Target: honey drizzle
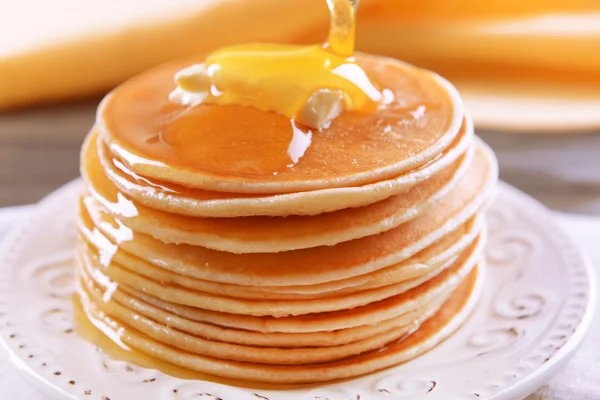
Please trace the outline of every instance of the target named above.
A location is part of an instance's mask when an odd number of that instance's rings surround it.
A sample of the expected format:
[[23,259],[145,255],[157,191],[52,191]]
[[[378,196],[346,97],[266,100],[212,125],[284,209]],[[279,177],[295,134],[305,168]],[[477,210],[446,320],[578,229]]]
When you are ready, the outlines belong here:
[[353,58],[358,0],[327,0],[331,15],[331,23],[328,41],[322,45],[302,46],[263,44],[243,44],[219,49],[209,55],[204,64],[195,64],[178,72],[174,77],[178,87],[169,96],[173,102],[190,105],[209,104],[252,106],[264,111],[274,111],[310,128],[319,129],[326,128],[343,110],[373,111],[383,99],[382,93]]
[[325,47],[335,54],[342,57],[352,57],[355,45],[356,13],[360,0],[327,0],[331,16],[331,24],[328,39]]

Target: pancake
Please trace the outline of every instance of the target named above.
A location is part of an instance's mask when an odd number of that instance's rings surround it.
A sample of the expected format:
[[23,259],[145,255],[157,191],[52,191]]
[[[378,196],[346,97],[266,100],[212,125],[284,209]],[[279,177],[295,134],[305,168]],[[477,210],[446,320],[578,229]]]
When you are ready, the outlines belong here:
[[[444,270],[445,264],[419,277],[374,289],[360,290],[349,294],[345,294],[332,297],[289,300],[259,299],[243,299],[223,296],[189,289],[148,278],[131,272],[116,265],[101,269],[95,267],[84,250],[80,255],[82,262],[82,267],[88,274],[94,276],[102,273],[105,281],[114,281],[133,289],[172,303],[193,306],[201,305],[203,309],[229,313],[259,316],[269,315],[279,317],[336,311],[359,307],[404,293],[434,278]],[[479,258],[483,241],[477,241],[466,250],[452,266],[475,262]]]
[[[483,228],[483,218],[479,216],[465,225],[466,234],[462,228],[452,232],[422,251],[402,262],[367,274],[345,279],[316,285],[278,286],[267,286],[253,287],[227,284],[190,278],[153,265],[123,250],[118,251],[112,256],[110,267],[125,268],[134,273],[168,284],[173,284],[187,288],[226,296],[253,299],[274,299],[283,300],[288,299],[329,297],[361,290],[372,289],[419,277],[436,269],[446,267],[455,261],[456,257],[468,247],[480,235],[485,235]],[[86,253],[94,267],[98,269],[106,268],[99,250],[102,248],[93,243],[110,243],[109,239],[102,236],[99,231],[94,233],[80,225],[81,237],[80,249]]]
[[350,208],[309,217],[292,216],[284,217],[210,218],[192,218],[153,209],[123,195],[107,177],[99,162],[97,151],[96,134],[91,134],[87,140],[82,153],[82,174],[85,178],[87,190],[106,212],[110,213],[133,231],[148,234],[165,243],[181,243],[224,251],[248,253],[285,251],[335,244],[366,236],[377,234],[395,227],[413,218],[444,197],[463,175],[471,164],[473,152],[468,152],[451,165],[429,179],[414,186],[406,193],[396,195],[366,207]]
[[[221,326],[210,323],[191,320],[149,304],[117,288],[110,300],[119,304],[133,312],[140,314],[152,320],[183,332],[189,333],[198,337],[230,343],[263,347],[295,348],[300,347],[319,347],[336,346],[356,342],[387,331],[393,329],[400,329],[413,323],[420,316],[430,316],[439,309],[448,296],[442,295],[437,299],[414,310],[376,324],[359,326],[359,327],[330,331],[296,333],[264,332],[233,328]],[[99,291],[98,287],[90,280],[83,279],[84,289],[89,294],[91,290]]]
[[[180,184],[186,187],[232,193],[285,193],[363,185],[394,177],[419,167],[434,159],[449,146],[458,134],[465,113],[459,96],[453,86],[435,74],[394,60],[368,55],[357,55],[358,62],[375,84],[386,88],[386,105],[368,113],[345,111],[328,127],[316,132],[303,131],[281,115],[246,106],[201,104],[190,107],[168,102],[169,93],[173,90],[173,77],[178,70],[203,60],[192,60],[168,64],[149,71],[121,85],[104,99],[98,109],[97,120],[99,132],[109,146],[111,153],[135,173],[148,178]],[[295,135],[301,135],[311,142],[308,149],[304,148],[300,162],[292,155]]]
[[221,217],[314,215],[335,211],[351,207],[365,206],[385,199],[395,194],[404,193],[415,185],[428,179],[454,163],[468,150],[473,141],[473,127],[471,119],[466,116],[459,134],[450,145],[434,159],[419,167],[389,179],[365,185],[268,195],[218,192],[194,189],[142,176],[135,173],[108,152],[103,141],[99,141],[98,149],[100,160],[107,175],[122,193],[149,207],[177,214],[200,217]]
[[[276,286],[309,285],[344,279],[364,274],[399,263],[417,253],[464,224],[481,209],[490,196],[495,184],[497,175],[496,164],[488,148],[480,146],[479,151],[465,177],[438,203],[420,216],[386,232],[334,245],[277,253],[241,254],[226,253],[195,246],[166,244],[142,233],[134,233],[119,221],[108,215],[100,212],[91,212],[95,227],[126,251],[153,264],[180,274],[198,279],[247,286]],[[93,211],[93,207],[84,207],[83,213]],[[112,256],[117,249],[108,245]]]
[[190,353],[160,342],[103,313],[98,313],[86,298],[84,292],[80,290],[83,305],[88,315],[119,331],[120,341],[138,351],[148,354],[157,359],[195,371],[243,381],[282,383],[313,383],[346,378],[365,374],[407,361],[429,350],[457,329],[469,315],[481,290],[481,283],[477,269],[459,281],[459,286],[436,314],[425,322],[414,332],[381,348],[337,361],[316,364],[272,365],[248,362],[240,362]]
[[168,345],[197,354],[243,362],[255,362],[265,364],[278,364],[289,365],[315,363],[337,360],[378,348],[386,344],[403,337],[430,316],[438,309],[427,310],[424,314],[411,313],[414,319],[405,325],[393,327],[364,339],[341,345],[331,345],[315,347],[283,348],[274,347],[272,343],[266,346],[257,347],[223,342],[220,338],[208,339],[192,334],[188,334],[177,329],[171,323],[165,324],[160,323],[139,313],[134,312],[117,302],[103,302],[101,291],[86,289],[90,302],[99,311],[91,315],[104,314],[122,321],[127,321],[128,326],[150,336]]
[[115,292],[118,298],[122,292],[130,295],[129,300],[138,302],[144,307],[150,307],[160,310],[168,316],[176,316],[185,320],[229,329],[240,330],[249,333],[254,332],[258,334],[273,334],[279,337],[322,337],[322,333],[326,331],[328,338],[350,342],[376,334],[396,325],[405,325],[411,322],[415,314],[419,313],[423,314],[444,302],[456,287],[456,275],[452,275],[440,286],[430,286],[435,288],[436,292],[429,296],[421,295],[417,296],[417,302],[400,304],[383,303],[379,302],[369,307],[378,311],[374,319],[377,323],[370,323],[365,313],[360,314],[362,319],[357,323],[353,323],[348,319],[344,320],[345,314],[341,312],[330,313],[336,320],[328,324],[324,315],[319,316],[318,314],[277,318],[269,316],[251,316],[236,314],[221,313],[198,308],[174,304],[157,299],[142,292],[138,292],[126,287],[119,287]]
[[[95,281],[101,286],[106,293],[106,298],[110,299],[110,294],[117,289],[121,289],[145,302],[189,319],[242,329],[252,330],[259,326],[262,331],[271,332],[305,332],[330,331],[377,323],[416,309],[435,300],[441,295],[450,293],[470,271],[477,260],[474,254],[466,255],[452,266],[438,274],[433,278],[403,293],[357,307],[328,312],[315,312],[299,315],[281,316],[273,317],[277,313],[272,311],[270,315],[252,315],[252,311],[241,307],[234,313],[216,311],[207,309],[203,303],[201,307],[178,304],[163,300],[151,294],[132,288],[125,284],[118,284],[108,279],[102,274],[94,274]],[[80,265],[80,273],[89,275],[85,267]]]

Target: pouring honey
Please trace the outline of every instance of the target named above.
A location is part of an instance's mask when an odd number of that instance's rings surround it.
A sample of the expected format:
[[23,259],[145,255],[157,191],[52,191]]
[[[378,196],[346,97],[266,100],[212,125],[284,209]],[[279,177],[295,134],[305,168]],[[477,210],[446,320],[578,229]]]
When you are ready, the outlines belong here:
[[262,110],[277,112],[307,127],[318,129],[326,127],[344,110],[373,110],[382,99],[381,92],[357,63],[354,54],[356,11],[359,0],[328,0],[331,16],[331,26],[327,42],[322,45],[305,46],[262,44],[247,44],[220,49],[209,55],[205,63],[194,65],[177,73],[176,80],[178,87],[171,95],[172,100],[192,104],[234,104],[252,106]]

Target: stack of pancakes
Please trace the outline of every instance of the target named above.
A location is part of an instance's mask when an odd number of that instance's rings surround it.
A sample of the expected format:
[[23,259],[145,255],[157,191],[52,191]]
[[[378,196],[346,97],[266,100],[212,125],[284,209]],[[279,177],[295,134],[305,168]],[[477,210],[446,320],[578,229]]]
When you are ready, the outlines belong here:
[[[497,163],[491,150],[474,136],[472,125],[455,90],[445,81],[430,73],[394,61],[361,55],[358,61],[387,91],[388,103],[372,114],[344,113],[322,132],[300,131],[281,116],[249,107],[200,105],[188,108],[167,103],[174,73],[191,63],[176,63],[155,69],[118,87],[100,105],[96,126],[83,146],[81,167],[84,181],[79,220],[78,294],[87,317],[120,345],[167,364],[220,377],[259,382],[292,383],[318,382],[357,376],[401,363],[429,350],[453,332],[464,321],[476,301],[483,271],[482,249],[485,243],[485,208],[493,194],[497,178]],[[300,140],[306,144],[300,158],[289,151]]]

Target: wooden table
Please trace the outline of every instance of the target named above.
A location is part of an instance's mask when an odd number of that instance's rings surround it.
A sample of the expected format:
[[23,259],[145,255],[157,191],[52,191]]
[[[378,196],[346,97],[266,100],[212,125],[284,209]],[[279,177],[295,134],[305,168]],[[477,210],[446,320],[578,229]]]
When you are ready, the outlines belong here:
[[78,176],[79,152],[82,141],[94,122],[94,114],[97,101],[43,108],[0,114],[0,207],[34,202],[66,182]]
[[[94,121],[95,108],[98,100],[85,102],[0,114],[0,207],[34,202],[64,183],[78,176],[78,159],[80,145]],[[502,179],[529,193],[551,207],[559,210],[571,212],[600,214],[600,134],[554,135],[520,135],[496,133],[481,133],[482,138],[492,146],[499,157]]]

